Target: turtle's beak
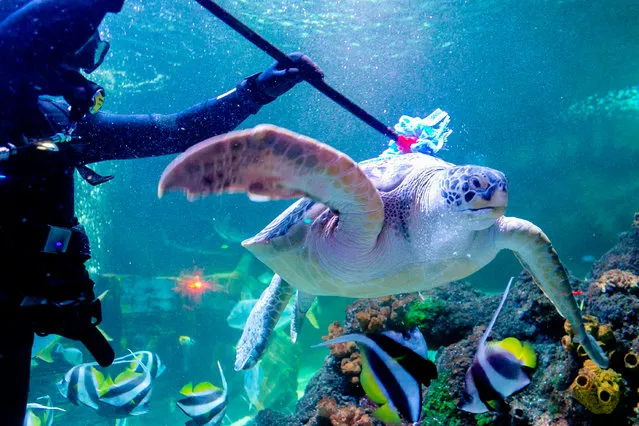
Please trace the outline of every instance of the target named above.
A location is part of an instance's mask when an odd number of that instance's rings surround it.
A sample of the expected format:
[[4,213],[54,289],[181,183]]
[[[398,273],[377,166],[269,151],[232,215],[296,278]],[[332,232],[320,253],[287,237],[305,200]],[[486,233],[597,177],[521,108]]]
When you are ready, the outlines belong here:
[[505,187],[503,188],[498,185],[494,185],[489,188],[480,196],[475,198],[472,203],[472,209],[475,210],[491,208],[501,208],[505,209],[508,203],[508,193]]
[[470,204],[470,212],[477,214],[485,214],[490,217],[495,218],[502,216],[505,212],[508,202],[508,193],[505,185],[495,184],[490,187],[485,191],[474,198]]

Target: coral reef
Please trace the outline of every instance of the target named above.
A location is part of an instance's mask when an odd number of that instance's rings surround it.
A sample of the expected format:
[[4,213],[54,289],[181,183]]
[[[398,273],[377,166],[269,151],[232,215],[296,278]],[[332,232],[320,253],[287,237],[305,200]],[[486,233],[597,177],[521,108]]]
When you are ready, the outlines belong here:
[[[583,315],[584,325],[586,330],[592,337],[596,339],[598,345],[611,357],[616,349],[616,340],[612,326],[609,324],[600,324],[595,316],[589,315]],[[564,324],[564,328],[566,335],[562,337],[561,342],[562,346],[569,352],[573,353],[582,359],[587,359],[588,357],[582,345],[573,341],[574,333],[571,324],[566,320]]]
[[[430,349],[437,350],[436,363],[440,376],[425,390],[423,424],[470,425],[574,425],[639,424],[639,295],[632,291],[634,285],[625,283],[630,275],[639,276],[639,222],[631,230],[622,234],[618,244],[593,264],[591,275],[583,282],[571,278],[572,290],[579,291],[578,302],[583,302],[583,313],[587,329],[610,356],[610,369],[603,371],[597,369],[573,340],[572,330],[526,272],[522,273],[513,284],[512,290],[494,327],[490,340],[498,340],[511,336],[532,342],[539,364],[532,374],[530,385],[505,401],[508,405],[498,412],[475,415],[456,409],[463,390],[465,374],[476,352],[478,343],[498,304],[500,296],[489,296],[479,291],[466,282],[454,282],[442,287],[423,292],[423,302],[415,293],[384,298],[358,300],[347,308],[344,328],[338,323],[331,324],[328,338],[352,332],[394,329],[400,330],[417,326],[422,330]],[[283,416],[268,410],[261,412],[255,425],[282,424],[294,426],[334,425],[332,416],[341,411],[344,417],[337,418],[355,422],[364,421],[367,413],[375,426],[381,424],[371,416],[361,386],[352,384],[358,367],[356,345],[333,346],[321,369],[311,381],[293,416]],[[588,380],[599,384],[586,390]],[[607,282],[605,293],[599,284]]]
[[[354,342],[345,342],[329,345],[329,349],[331,353],[335,358],[340,359],[340,367],[342,374],[349,377],[352,384],[359,384],[359,377],[362,368],[360,355],[357,346]],[[344,335],[344,329],[338,321],[334,321],[328,328],[329,333],[328,336],[323,336],[323,340],[325,341]]]
[[639,359],[638,355],[634,352],[632,351],[628,351],[624,356],[624,365],[627,370],[632,371],[639,371]]
[[383,307],[378,311],[372,308],[368,311],[361,311],[356,314],[356,319],[362,332],[375,332],[379,331],[383,329],[386,321],[390,312],[390,307]]
[[[348,406],[361,407],[359,402],[364,395],[361,386],[353,386],[349,378],[342,373],[340,361],[333,355],[328,355],[321,368],[310,381],[304,396],[297,402],[295,414],[290,416],[270,410],[260,410],[253,423],[254,426],[269,426],[276,425],[299,426],[331,426],[330,419],[318,415],[318,405],[323,398],[335,400],[338,407],[344,407]],[[381,426],[380,422],[373,418],[373,426]]]
[[635,291],[639,290],[639,277],[636,275],[630,272],[617,269],[612,269],[603,273],[594,283],[602,292],[619,290],[630,291]]
[[317,417],[329,419],[331,426],[373,426],[373,418],[361,408],[351,404],[340,408],[334,398],[323,397],[319,402],[317,406]]
[[[332,355],[339,359],[349,357],[353,352],[357,350],[357,345],[353,342],[347,342],[341,343],[332,344],[328,346],[330,351]],[[331,340],[332,339],[344,335],[345,332],[339,321],[334,321],[328,328],[329,332],[328,336],[323,336],[323,341]]]
[[349,358],[343,358],[341,361],[340,366],[342,373],[346,376],[350,376],[351,383],[355,384],[359,384],[359,376],[362,370],[361,358],[359,353],[355,352],[350,355]]
[[436,318],[447,313],[446,310],[446,305],[442,302],[429,296],[422,301],[416,301],[409,306],[404,319],[404,323],[408,329],[433,321]]
[[[635,227],[631,230],[621,234],[619,242],[595,263],[590,277],[591,282],[587,291],[585,304],[587,311],[598,317],[600,321],[611,324],[616,333],[617,340],[626,345],[639,335],[639,292],[623,290],[629,288],[634,289],[633,282],[639,275],[639,227]],[[601,283],[607,283],[612,281],[615,291],[607,291],[603,294]],[[639,353],[639,347],[634,351]]]
[[456,401],[451,398],[448,387],[451,379],[450,374],[445,370],[439,374],[438,379],[432,382],[424,400],[422,415],[423,424],[427,425],[444,424],[452,426],[460,426],[463,424],[470,424],[465,421],[472,419],[471,415],[459,411],[456,407]]
[[356,302],[348,309],[353,313],[347,319],[345,323],[350,331],[369,332],[378,332],[386,329],[389,324],[397,322],[399,316],[405,314],[406,306],[416,299],[415,294],[410,295],[388,296],[377,299],[367,299]]
[[619,403],[622,393],[620,386],[622,381],[620,375],[611,369],[603,370],[596,365],[590,360],[585,360],[583,368],[579,370],[579,373],[570,387],[570,389],[576,399],[590,411],[595,414],[609,414],[613,412]]

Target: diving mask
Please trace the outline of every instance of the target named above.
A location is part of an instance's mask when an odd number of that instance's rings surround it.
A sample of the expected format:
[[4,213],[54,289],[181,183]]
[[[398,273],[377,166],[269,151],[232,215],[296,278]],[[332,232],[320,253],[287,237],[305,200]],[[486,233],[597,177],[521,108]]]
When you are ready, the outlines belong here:
[[66,60],[63,62],[66,67],[73,69],[82,69],[85,73],[90,74],[102,64],[109,49],[110,45],[107,41],[101,40],[98,31],[95,31],[91,37],[76,51]]

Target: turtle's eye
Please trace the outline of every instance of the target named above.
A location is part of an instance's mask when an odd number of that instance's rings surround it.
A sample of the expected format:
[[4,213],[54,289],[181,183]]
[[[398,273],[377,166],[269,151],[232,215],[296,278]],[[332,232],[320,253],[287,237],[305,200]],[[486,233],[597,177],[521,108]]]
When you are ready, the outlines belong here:
[[479,190],[488,187],[488,183],[486,179],[482,176],[471,176],[468,181],[470,185],[471,189]]

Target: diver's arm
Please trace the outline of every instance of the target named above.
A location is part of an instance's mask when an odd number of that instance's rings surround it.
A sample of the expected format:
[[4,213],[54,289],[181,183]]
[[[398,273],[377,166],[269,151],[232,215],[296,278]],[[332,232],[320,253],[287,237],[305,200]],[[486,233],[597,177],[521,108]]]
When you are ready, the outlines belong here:
[[287,55],[295,67],[291,67],[275,62],[263,72],[246,78],[235,89],[216,98],[211,99],[177,114],[165,115],[132,115],[96,114],[88,117],[78,124],[74,135],[83,137],[86,143],[80,157],[82,163],[90,163],[107,160],[136,158],[156,156],[181,152],[196,143],[213,136],[231,131],[252,114],[256,113],[262,106],[273,101],[304,79],[323,79],[323,72],[311,59],[299,52]]
[[233,130],[244,120],[259,110],[265,101],[256,96],[252,87],[254,77],[249,77],[232,90],[215,98],[210,99],[176,114],[160,115],[156,114],[142,115],[125,115],[102,113],[89,116],[79,124],[74,134],[86,141],[81,154],[82,163],[89,163],[108,160],[139,158],[179,153],[196,143],[213,136]]

